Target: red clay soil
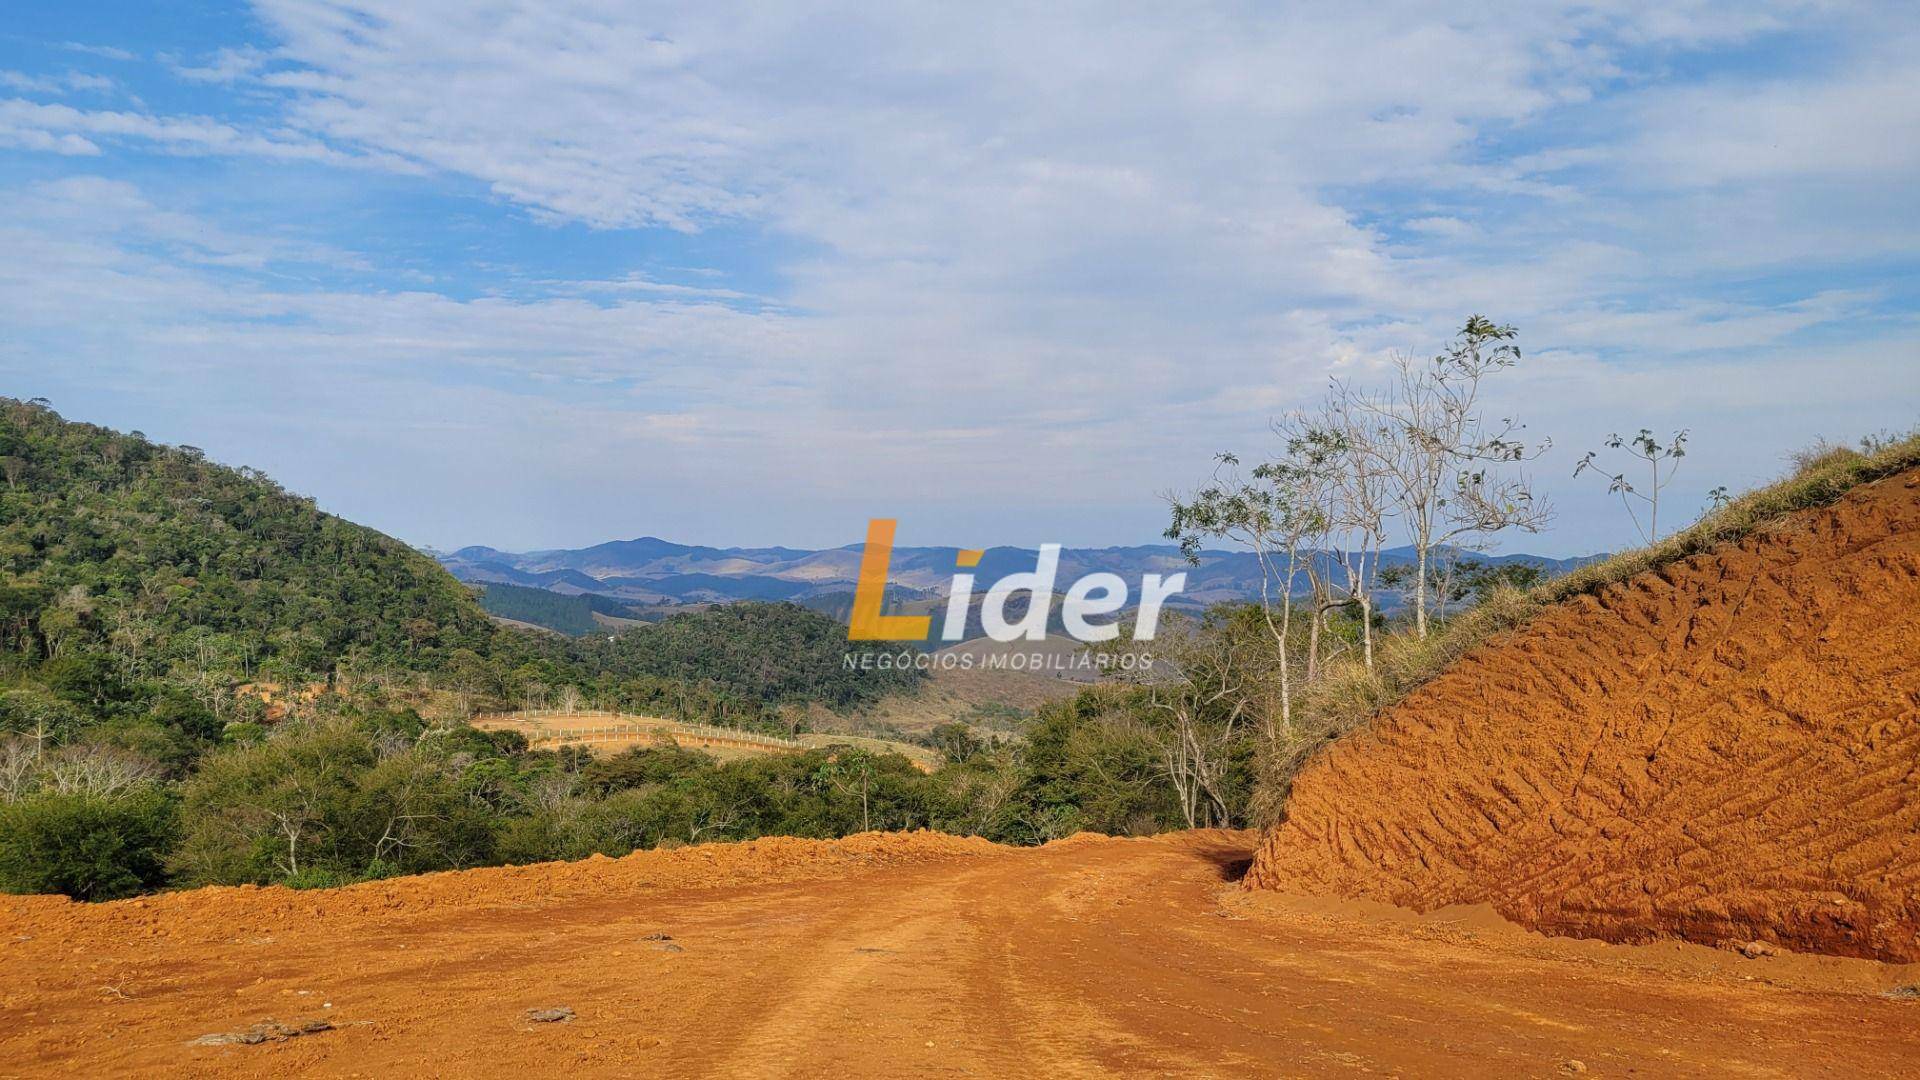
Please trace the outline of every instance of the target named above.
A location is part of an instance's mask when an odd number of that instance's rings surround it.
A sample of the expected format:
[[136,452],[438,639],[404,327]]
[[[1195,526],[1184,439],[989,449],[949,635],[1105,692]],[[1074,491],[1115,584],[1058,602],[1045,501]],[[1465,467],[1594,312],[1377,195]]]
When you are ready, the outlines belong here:
[[1634,943],[1669,937],[1710,944],[1770,943],[1800,951],[1910,962],[1920,957],[1920,471],[1858,487],[1835,506],[1799,513],[1766,533],[1563,604],[1473,653],[1360,732],[1337,744],[1298,777],[1284,824],[1267,836],[1247,881],[1257,887],[1375,899],[1420,910],[1484,902],[1515,922],[1547,932]]
[[1023,850],[925,834],[719,845],[585,862],[404,879],[324,892],[215,889],[95,906],[0,896],[0,1076],[722,1077],[1079,1076],[1898,1076],[1920,1055],[1920,1003],[1890,990],[1920,981],[1920,968],[1785,954],[1752,958],[1693,945],[1624,946],[1532,935],[1477,909],[1416,916],[1359,903],[1240,891],[1233,880],[1252,853],[1252,834],[1188,833],[1135,841],[1086,837]]

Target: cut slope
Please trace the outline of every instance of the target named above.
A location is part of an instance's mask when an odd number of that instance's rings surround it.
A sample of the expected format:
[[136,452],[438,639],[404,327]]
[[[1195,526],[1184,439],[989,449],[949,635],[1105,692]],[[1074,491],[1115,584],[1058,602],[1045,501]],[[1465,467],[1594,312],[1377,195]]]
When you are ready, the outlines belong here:
[[1296,779],[1285,823],[1267,837],[1247,879],[1253,887],[1333,891],[1424,909],[1487,901],[1507,917],[1544,931],[1633,942],[1667,935],[1715,944],[1764,940],[1799,950],[1907,961],[1920,960],[1920,489],[1920,470],[1857,487],[1830,507],[1802,512],[1737,544],[1692,557],[1561,605],[1471,654],[1361,732],[1336,745]]

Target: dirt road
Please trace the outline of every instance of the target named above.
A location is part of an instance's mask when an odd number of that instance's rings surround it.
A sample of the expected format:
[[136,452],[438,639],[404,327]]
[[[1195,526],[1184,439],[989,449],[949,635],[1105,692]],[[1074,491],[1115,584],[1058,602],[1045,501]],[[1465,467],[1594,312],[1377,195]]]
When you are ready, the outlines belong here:
[[[1416,918],[1388,909],[1247,893],[1232,887],[1252,848],[1251,835],[1202,833],[1147,840],[1078,839],[1027,852],[945,840],[916,858],[911,839],[897,839],[886,862],[834,858],[834,845],[815,845],[804,863],[769,869],[789,848],[699,848],[566,868],[482,871],[319,894],[224,890],[100,908],[0,898],[0,1075],[731,1076],[1393,1075],[1414,1076],[1891,1076],[1920,1058],[1920,1005],[1880,995],[1920,973],[1865,961],[1783,956],[1754,958],[1688,945],[1629,947],[1528,935],[1477,911]],[[188,1046],[195,1036],[310,1018],[329,1020],[333,1029],[263,1045]],[[571,1007],[570,1022],[532,1023],[527,1010]]]

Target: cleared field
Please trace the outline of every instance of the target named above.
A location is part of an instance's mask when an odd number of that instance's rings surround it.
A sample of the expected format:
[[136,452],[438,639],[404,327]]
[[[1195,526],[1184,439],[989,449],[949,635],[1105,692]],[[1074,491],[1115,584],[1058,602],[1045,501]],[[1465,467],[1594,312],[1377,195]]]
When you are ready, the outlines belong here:
[[896,753],[907,758],[923,771],[931,771],[939,766],[942,760],[939,754],[927,748],[908,743],[876,737],[825,732],[812,732],[799,734],[795,740],[808,747],[821,748],[838,745],[847,745],[875,752]]
[[549,712],[535,711],[477,716],[470,723],[481,730],[515,731],[525,736],[531,749],[553,749],[564,746],[583,746],[597,753],[619,753],[636,747],[672,745],[705,751],[723,759],[769,754],[790,753],[833,745],[854,745],[865,749],[903,754],[925,771],[938,766],[939,756],[920,746],[864,736],[811,733],[788,739],[730,728],[686,723],[665,718],[604,711]]
[[807,749],[806,743],[723,727],[690,724],[665,718],[601,711],[551,712],[535,711],[477,716],[471,722],[477,729],[515,731],[525,736],[531,749],[554,749],[564,746],[583,746],[597,753],[617,753],[639,746],[675,744],[725,757],[792,752]]

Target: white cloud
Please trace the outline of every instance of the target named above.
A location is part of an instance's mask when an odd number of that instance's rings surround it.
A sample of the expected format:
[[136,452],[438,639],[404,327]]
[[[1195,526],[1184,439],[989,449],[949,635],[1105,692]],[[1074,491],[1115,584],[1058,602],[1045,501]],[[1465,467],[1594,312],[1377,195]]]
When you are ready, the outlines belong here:
[[137,54],[123,48],[74,42],[65,42],[62,47],[68,50],[117,61],[132,61],[138,59]]
[[[1332,9],[1069,4],[994,11],[915,4],[854,8],[704,5],[641,11],[598,3],[259,1],[271,40],[175,64],[177,76],[278,108],[269,122],[0,101],[0,143],[75,156],[138,149],[426,173],[483,184],[512,212],[601,229],[747,230],[800,253],[767,270],[769,295],[636,273],[540,281],[513,300],[286,284],[270,272],[292,261],[364,266],[337,247],[245,236],[121,184],[38,189],[15,197],[12,270],[0,270],[0,314],[53,341],[62,325],[84,327],[72,352],[103,382],[148,371],[208,370],[226,387],[259,387],[280,423],[351,425],[362,442],[429,459],[445,431],[494,432],[483,453],[510,501],[604,488],[659,495],[595,447],[698,477],[665,508],[729,521],[796,500],[794,476],[814,499],[992,506],[1146,505],[1221,449],[1259,444],[1269,416],[1313,394],[1330,371],[1363,373],[1398,349],[1431,350],[1468,310],[1519,323],[1541,362],[1531,412],[1589,438],[1601,404],[1620,413],[1729,409],[1724,436],[1746,447],[1772,437],[1803,394],[1780,373],[1824,360],[1842,326],[1851,385],[1823,389],[1823,418],[1853,394],[1864,422],[1915,390],[1900,348],[1913,327],[1874,319],[1892,294],[1844,270],[1915,254],[1916,89],[1903,55],[1913,19],[1891,9],[1700,3],[1462,5],[1440,21],[1422,4]],[[1816,22],[1841,44],[1827,66],[1680,77],[1686,61]],[[393,505],[428,532],[474,495],[450,470],[444,502]],[[1751,391],[1727,391],[1739,372],[1768,373]],[[360,386],[368,404],[323,409]]]
[[229,84],[257,75],[269,60],[271,53],[254,47],[220,48],[200,63],[187,63],[174,58],[168,60],[168,67],[177,77],[192,82],[214,84]]
[[1642,181],[1696,187],[1761,183],[1786,179],[1865,178],[1887,180],[1910,178],[1920,171],[1920,70],[1911,61],[1920,38],[1905,34],[1899,40],[1877,43],[1873,57],[1837,76],[1716,84],[1644,95],[1638,103],[1640,134],[1623,157],[1646,171]]
[[129,111],[80,109],[68,105],[0,98],[0,137],[12,137],[22,146],[36,139],[49,148],[71,146],[84,148],[60,152],[97,153],[100,142],[108,140],[135,142],[183,153],[257,157],[285,161],[301,161],[340,165],[373,165],[405,172],[413,168],[403,160],[390,155],[346,153],[319,140],[286,132],[256,132],[201,116],[169,117]]
[[87,73],[70,71],[56,75],[31,75],[18,71],[0,70],[0,86],[19,92],[49,94],[63,94],[73,92],[100,92],[110,90],[114,87],[113,80],[104,77]]

